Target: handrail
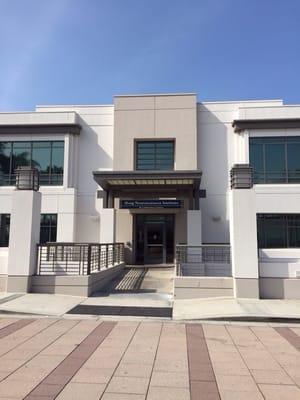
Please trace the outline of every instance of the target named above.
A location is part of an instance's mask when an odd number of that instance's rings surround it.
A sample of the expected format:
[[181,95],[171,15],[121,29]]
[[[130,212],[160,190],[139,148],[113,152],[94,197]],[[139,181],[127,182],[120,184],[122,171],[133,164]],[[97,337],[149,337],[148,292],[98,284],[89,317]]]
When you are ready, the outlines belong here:
[[176,247],[186,247],[193,248],[206,247],[210,248],[208,247],[226,247],[230,248],[231,247],[230,244],[211,244],[195,245],[179,244],[177,244]]
[[38,256],[37,275],[89,275],[92,273],[113,267],[113,266],[124,262],[124,243],[84,243],[62,242],[48,242],[47,244],[38,244]]
[[176,245],[176,270],[178,276],[231,276],[231,248],[229,244],[224,245],[218,244],[214,245],[201,245],[197,246],[181,245]]

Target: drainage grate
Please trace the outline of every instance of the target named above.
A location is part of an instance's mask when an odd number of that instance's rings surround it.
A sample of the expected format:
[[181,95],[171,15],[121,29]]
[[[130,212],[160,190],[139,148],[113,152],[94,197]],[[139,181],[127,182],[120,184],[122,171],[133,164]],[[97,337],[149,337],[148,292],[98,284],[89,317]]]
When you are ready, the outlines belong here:
[[149,317],[153,317],[172,318],[172,311],[173,311],[171,307],[140,307],[118,306],[109,306],[87,305],[76,305],[73,309],[69,310],[67,314],[82,314],[95,315],[118,316],[132,316]]

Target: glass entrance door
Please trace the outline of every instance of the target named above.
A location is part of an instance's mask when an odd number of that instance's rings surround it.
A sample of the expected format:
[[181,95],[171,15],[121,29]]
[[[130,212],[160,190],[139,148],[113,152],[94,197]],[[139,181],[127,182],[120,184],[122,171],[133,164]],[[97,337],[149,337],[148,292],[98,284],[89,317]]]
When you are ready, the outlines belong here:
[[149,264],[153,263],[158,264],[165,263],[165,225],[163,222],[159,223],[148,221],[145,225],[145,253],[144,260],[145,264]]
[[170,214],[137,214],[135,217],[135,259],[137,264],[157,264],[174,263],[174,215]]

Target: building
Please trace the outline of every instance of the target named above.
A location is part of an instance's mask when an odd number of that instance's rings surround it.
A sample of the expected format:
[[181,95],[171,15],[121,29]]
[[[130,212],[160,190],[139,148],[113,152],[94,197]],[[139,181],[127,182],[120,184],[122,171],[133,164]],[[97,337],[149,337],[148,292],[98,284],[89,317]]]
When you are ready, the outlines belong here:
[[[14,233],[10,232],[10,221],[15,210],[22,207],[22,202],[14,203],[16,168],[26,166],[37,168],[40,173],[41,212],[39,242],[80,243],[125,243],[125,264],[174,264],[176,245],[181,244],[185,250],[185,262],[195,256],[197,248],[209,255],[210,248],[214,252],[231,248],[232,277],[221,277],[222,273],[210,273],[212,279],[179,277],[174,281],[180,297],[223,295],[260,298],[300,298],[300,188],[300,105],[284,105],[281,100],[255,101],[199,102],[193,93],[115,96],[113,105],[71,106],[37,106],[34,112],[0,113],[0,272],[2,287],[13,291],[24,290],[19,277],[35,275],[35,269],[25,272],[16,257],[20,243],[26,242],[15,233],[27,230],[27,223],[14,222]],[[18,284],[7,284],[14,276],[19,278]],[[216,263],[226,264],[229,260],[217,260],[214,254]],[[26,290],[32,290],[26,279]]]

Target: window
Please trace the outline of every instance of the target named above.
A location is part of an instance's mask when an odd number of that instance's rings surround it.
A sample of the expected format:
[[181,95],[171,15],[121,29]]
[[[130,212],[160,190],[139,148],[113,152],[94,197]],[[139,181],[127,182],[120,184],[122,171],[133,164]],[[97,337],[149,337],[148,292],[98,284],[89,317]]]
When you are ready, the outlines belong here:
[[136,170],[174,170],[174,141],[136,141]]
[[9,246],[9,242],[10,222],[10,214],[0,214],[0,247],[7,247]]
[[64,154],[64,141],[32,141],[30,142],[18,141],[16,142],[0,142],[0,185],[15,185],[15,169],[20,166],[31,166],[37,168],[40,172],[40,185],[63,185]]
[[258,240],[258,244],[259,248],[300,248],[300,214],[258,214],[257,218]]
[[44,244],[48,242],[55,242],[57,237],[57,214],[41,214],[40,236],[40,244]]
[[270,137],[250,138],[249,145],[249,152],[250,164],[253,168],[253,175],[254,183],[300,183],[300,137],[286,136],[288,137]]

